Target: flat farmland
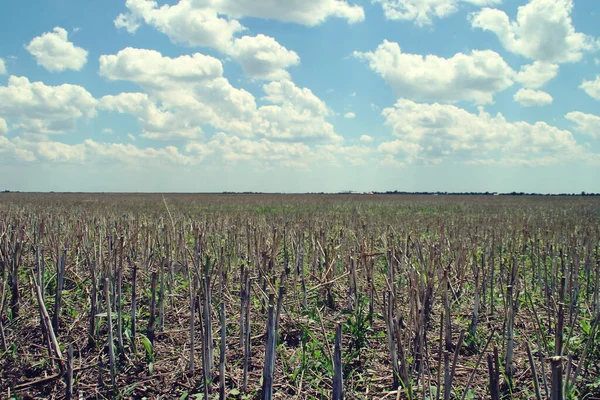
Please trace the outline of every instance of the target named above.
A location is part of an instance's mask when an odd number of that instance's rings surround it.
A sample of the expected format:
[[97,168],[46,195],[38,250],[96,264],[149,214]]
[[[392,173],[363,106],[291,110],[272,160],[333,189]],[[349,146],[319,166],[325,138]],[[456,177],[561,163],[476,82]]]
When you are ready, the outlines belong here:
[[80,398],[117,399],[342,399],[542,399],[594,398],[600,395],[600,196],[508,196],[308,194],[168,194],[0,193],[0,397],[12,399]]

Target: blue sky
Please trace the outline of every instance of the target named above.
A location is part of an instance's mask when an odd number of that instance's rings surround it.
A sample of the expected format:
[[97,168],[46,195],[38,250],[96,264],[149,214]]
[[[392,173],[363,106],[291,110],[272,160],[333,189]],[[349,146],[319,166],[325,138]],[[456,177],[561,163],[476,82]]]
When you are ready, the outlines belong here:
[[600,192],[600,4],[595,0],[424,0],[170,0],[56,1],[31,0],[3,2],[0,12],[0,189],[31,191],[280,191],[287,192],[359,190],[454,191]]

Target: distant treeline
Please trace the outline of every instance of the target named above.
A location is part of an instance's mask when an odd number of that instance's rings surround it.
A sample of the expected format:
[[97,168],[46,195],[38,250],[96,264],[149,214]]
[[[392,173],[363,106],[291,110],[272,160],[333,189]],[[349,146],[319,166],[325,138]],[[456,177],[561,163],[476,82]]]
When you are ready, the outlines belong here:
[[468,196],[492,196],[496,195],[503,196],[600,196],[600,193],[588,193],[584,192],[578,193],[570,193],[548,194],[539,193],[513,192],[504,193],[494,192],[417,192],[395,191],[387,191],[385,192],[373,192],[373,194],[391,194],[414,195],[445,195]]
[[[336,194],[378,195],[438,195],[461,196],[557,196],[600,196],[600,193],[588,193],[584,192],[578,193],[560,193],[556,194],[542,193],[510,192],[505,193],[493,192],[445,192],[439,191],[435,192],[419,191],[400,191],[396,190],[392,191],[379,192],[375,191],[371,192],[340,192]],[[244,195],[278,194],[315,194],[322,195],[333,193],[321,192],[293,193],[273,192],[251,192],[253,191],[239,192],[226,191],[224,192],[203,193],[207,194]],[[21,193],[20,191],[2,190],[0,193]],[[66,193],[81,193],[79,192],[63,192]],[[48,193],[54,193],[53,191]]]

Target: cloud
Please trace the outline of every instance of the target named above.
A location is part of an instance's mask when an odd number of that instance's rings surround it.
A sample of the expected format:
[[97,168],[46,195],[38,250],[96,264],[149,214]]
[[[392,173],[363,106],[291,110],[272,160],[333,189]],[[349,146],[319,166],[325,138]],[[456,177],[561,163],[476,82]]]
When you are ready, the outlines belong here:
[[7,71],[4,60],[1,57],[0,60],[0,75],[4,75],[7,74]]
[[349,119],[354,119],[356,115],[354,115],[356,114],[352,112],[348,112],[344,114],[344,118]]
[[198,7],[212,7],[220,13],[228,15],[234,18],[254,17],[266,19],[273,19],[285,22],[291,22],[311,26],[319,25],[332,17],[345,19],[350,23],[356,23],[364,20],[365,16],[363,8],[357,5],[352,5],[342,0],[299,0],[288,1],[272,0],[192,0],[192,4]]
[[534,90],[528,89],[520,89],[513,97],[515,101],[516,101],[525,107],[543,106],[551,104],[553,100],[552,96],[547,93],[543,91]]
[[199,139],[202,135],[202,129],[197,126],[192,126],[189,122],[166,110],[159,109],[149,98],[147,94],[141,93],[121,93],[115,96],[109,95],[100,99],[99,104],[99,108],[136,116],[142,127],[143,131],[141,136],[149,139],[162,140],[192,140]]
[[195,47],[205,47],[214,49],[229,56],[241,65],[244,72],[251,78],[270,80],[285,79],[290,78],[286,68],[300,64],[300,57],[293,51],[287,49],[271,37],[265,35],[234,37],[247,29],[235,19],[229,19],[223,16],[210,4],[202,4],[188,0],[182,0],[174,5],[164,5],[159,8],[155,1],[149,0],[126,0],[126,6],[130,12],[126,14],[120,14],[114,22],[116,27],[126,29],[133,34],[139,27],[142,21],[168,36],[172,42]]
[[597,100],[600,100],[600,75],[598,75],[594,81],[590,81],[584,80],[583,83],[578,87],[584,90],[588,95]]
[[254,37],[246,36],[234,40],[232,47],[228,50],[228,54],[232,56],[241,66],[245,74],[256,79],[271,80],[290,79],[289,72],[285,69],[300,64],[300,57],[293,51],[288,50],[271,37],[260,34]]
[[47,161],[69,163],[76,163],[83,164],[86,158],[85,151],[85,147],[83,144],[73,145],[66,144],[54,141],[39,141],[41,142],[29,143],[21,143],[21,145],[27,146],[33,149],[38,159]]
[[102,143],[96,142],[90,139],[88,139],[83,142],[86,158],[94,158],[97,160],[115,160],[127,164],[145,161],[157,165],[164,163],[179,165],[195,165],[197,161],[190,157],[180,153],[176,147],[172,146],[167,146],[163,148],[155,148],[151,147],[145,148],[141,148],[137,147],[132,144],[112,143]]
[[571,112],[565,115],[565,118],[575,123],[576,125],[574,129],[579,132],[586,135],[596,139],[600,139],[600,116],[592,114],[587,114],[577,111],[575,112]]
[[534,63],[523,66],[517,75],[515,80],[520,83],[525,87],[531,89],[537,89],[541,87],[549,81],[555,78],[559,71],[559,67],[557,64],[535,61]]
[[259,120],[254,130],[258,135],[272,139],[285,140],[318,140],[343,141],[342,137],[336,134],[332,125],[326,121],[326,117],[330,115],[330,111],[325,103],[310,90],[306,88],[300,88],[290,81],[280,81],[262,85],[266,95],[263,99],[275,105],[262,105],[258,110]]
[[[378,146],[377,151],[385,156],[382,161],[382,165],[398,166],[399,167],[415,162],[420,154],[423,150],[423,148],[420,144],[406,141],[404,140],[396,140],[392,141],[384,142]],[[432,163],[437,164],[442,160],[438,158],[435,158],[430,160],[423,160],[427,163]]]
[[0,164],[9,163],[13,161],[26,162],[32,162],[36,160],[35,155],[31,151],[20,148],[14,144],[7,138],[3,136],[0,136]]
[[222,132],[214,135],[208,142],[192,142],[185,147],[185,151],[191,155],[198,156],[210,162],[215,162],[228,164],[245,163],[263,168],[268,167],[280,166],[307,169],[313,166],[341,166],[343,161],[353,165],[364,165],[374,149],[363,146],[346,146],[335,144],[318,144],[312,147],[305,143],[272,141],[264,138],[255,140],[228,135]]
[[385,19],[392,20],[413,21],[418,26],[432,25],[434,18],[445,18],[457,12],[461,3],[468,3],[472,5],[481,6],[500,4],[503,0],[373,0],[374,3],[380,3],[384,11]]
[[[261,100],[267,103],[259,107],[253,95],[247,91],[233,87],[227,79],[221,76],[223,72],[221,63],[216,59],[198,54],[174,58],[164,57],[157,51],[127,48],[114,55],[100,56],[100,74],[108,79],[132,81],[148,92],[146,96],[140,93],[125,95],[118,99],[109,98],[102,102],[103,107],[136,116],[145,130],[164,132],[171,122],[153,123],[150,117],[156,115],[161,117],[157,121],[173,121],[173,132],[181,128],[185,130],[206,125],[235,136],[246,137],[256,136],[273,140],[298,141],[309,140],[340,141],[341,137],[335,133],[333,126],[325,120],[331,114],[326,104],[306,88],[300,88],[287,79],[262,85],[265,95]],[[155,126],[165,126],[160,130]],[[155,127],[149,130],[149,124]]]
[[310,114],[326,116],[330,113],[325,103],[315,95],[311,90],[306,88],[302,89],[297,87],[292,81],[282,81],[280,82],[273,82],[263,85],[263,88],[266,94],[264,99],[272,103],[279,104],[289,103],[290,105],[294,104],[298,106],[303,110],[307,110]]
[[[185,146],[185,152],[190,154],[193,156],[203,159],[207,156],[213,154],[214,150],[209,147],[207,143],[196,141],[190,141]],[[131,136],[130,137],[131,140],[135,140],[135,137]]]
[[48,86],[41,82],[31,82],[25,77],[9,76],[8,86],[0,86],[0,116],[12,123],[11,129],[21,129],[25,132],[37,134],[55,134],[73,130],[78,119],[95,117],[96,112],[95,108],[97,102],[89,92],[81,86],[66,84],[55,86]]
[[[156,148],[152,147],[142,148],[130,144],[97,142],[89,138],[78,144],[68,144],[55,141],[29,141],[16,137],[4,145],[29,156],[27,161],[76,164],[105,164],[111,162],[117,162],[126,165],[137,165],[144,164],[162,165],[165,163],[177,165],[194,165],[200,161],[193,157],[181,154],[175,146],[167,146],[163,148]],[[2,147],[0,136],[0,152]]]
[[366,143],[370,143],[374,141],[374,138],[368,135],[362,134],[364,135],[361,135],[359,140]]
[[233,36],[246,29],[238,21],[220,17],[214,9],[193,6],[190,0],[182,0],[174,5],[165,5],[160,8],[154,0],[126,0],[126,6],[130,13],[119,15],[115,21],[115,26],[119,28],[125,28],[131,33],[135,32],[143,22],[153,27],[170,38],[172,42],[198,47],[209,47],[224,52],[230,47]]
[[[295,143],[275,142],[265,139],[261,139],[257,141],[227,135],[224,133],[217,134],[208,142],[207,147],[200,151],[201,154],[209,154],[213,152],[217,152],[220,159],[228,163],[233,163],[241,161],[248,161],[252,163],[265,166],[274,165],[290,165],[291,162],[300,162],[306,159],[310,154],[311,150],[305,143]],[[199,151],[199,147],[191,148],[187,150]]]
[[139,49],[129,47],[120,51],[115,55],[102,55],[99,59],[100,67],[99,71],[100,75],[110,80],[126,80],[134,82],[149,90],[156,90],[182,88],[219,77],[223,74],[223,68],[221,63],[218,59],[198,53],[191,56],[186,55],[175,58],[163,57],[161,53],[155,50]]
[[430,104],[421,104],[405,99],[399,99],[394,107],[385,108],[382,113],[386,120],[386,125],[391,127],[393,134],[399,138],[395,141],[382,143],[378,149],[386,155],[386,160],[390,163],[439,163],[446,159],[451,159],[461,162],[473,162],[479,160],[487,160],[491,163],[506,163],[510,162],[531,165],[547,164],[577,160],[587,156],[582,146],[577,144],[571,132],[551,126],[544,122],[529,123],[524,121],[510,122],[499,112],[495,117],[487,113],[480,107],[478,115],[452,105]]
[[394,90],[399,97],[404,97],[427,101],[455,102],[463,100],[473,101],[480,104],[492,103],[494,94],[511,86],[513,82],[511,78],[515,73],[498,53],[488,50],[482,51],[474,50],[469,54],[458,53],[450,58],[444,58],[433,55],[424,56],[416,54],[402,53],[399,44],[385,40],[374,52],[354,52],[354,56],[368,61],[370,68],[381,76]]
[[113,129],[109,128],[104,128],[103,130],[102,128],[102,133],[108,134],[112,134],[113,133]]
[[132,13],[124,14],[126,13],[120,13],[117,17],[113,22],[116,28],[121,29],[125,29],[131,34],[135,34],[141,25],[139,17]]
[[7,133],[8,131],[8,129],[6,121],[2,118],[0,118],[0,135],[3,135]]
[[[354,165],[363,165],[368,161],[368,157],[373,153],[373,149],[362,146],[343,146],[331,144],[318,144],[312,147],[304,143],[272,141],[264,138],[258,139],[243,138],[219,132],[207,141],[190,141],[180,150],[175,146],[155,147],[139,147],[133,144],[102,142],[88,139],[76,144],[70,144],[48,140],[32,141],[17,137],[10,139],[0,135],[0,162],[11,161],[100,166],[107,164],[129,167],[163,166],[167,165],[192,166],[199,165],[223,167],[229,165],[239,164],[261,168],[285,167],[296,169],[309,169],[313,167],[339,167],[344,162]],[[129,134],[130,141],[135,141],[135,137]]]
[[55,27],[52,32],[47,32],[38,37],[34,38],[26,47],[29,53],[35,57],[37,64],[42,66],[50,72],[61,72],[70,69],[80,71],[86,63],[88,52],[82,48],[76,46],[71,42],[68,41],[68,35],[66,30],[60,27]]
[[506,13],[498,9],[486,8],[471,15],[471,22],[473,27],[493,32],[498,38],[505,49],[513,53],[532,59],[552,63],[580,62],[584,52],[590,51],[595,48],[593,37],[575,31],[571,18],[573,0],[531,0],[528,4],[519,7],[516,20],[511,22]]
[[[100,75],[111,80],[124,80],[133,82],[149,92],[148,99],[153,102],[162,102],[161,109],[175,114],[190,126],[209,124],[219,129],[247,135],[252,132],[252,114],[257,110],[254,98],[249,92],[233,88],[226,79],[222,77],[223,70],[221,62],[215,58],[197,53],[192,56],[183,56],[175,58],[163,57],[161,53],[152,50],[127,48],[114,55],[104,55],[100,57]],[[143,107],[138,96],[130,107],[136,106],[135,110],[131,108],[116,111],[133,114],[140,119]]]

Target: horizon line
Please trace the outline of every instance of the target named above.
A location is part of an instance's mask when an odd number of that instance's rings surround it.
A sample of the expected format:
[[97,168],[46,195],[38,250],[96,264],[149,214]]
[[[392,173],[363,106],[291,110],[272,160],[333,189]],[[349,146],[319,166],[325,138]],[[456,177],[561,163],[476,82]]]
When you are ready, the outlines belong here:
[[26,194],[133,194],[146,194],[150,195],[179,194],[204,195],[311,195],[418,195],[479,196],[570,196],[589,197],[600,196],[600,193],[595,193],[583,191],[577,193],[573,192],[551,193],[513,191],[509,192],[487,191],[483,192],[479,191],[400,191],[396,190],[380,191],[355,191],[351,190],[332,192],[319,191],[311,192],[285,192],[253,191],[229,191],[189,192],[131,191],[132,192],[109,191],[38,191],[16,190],[1,190],[0,195],[5,194],[17,193]]

